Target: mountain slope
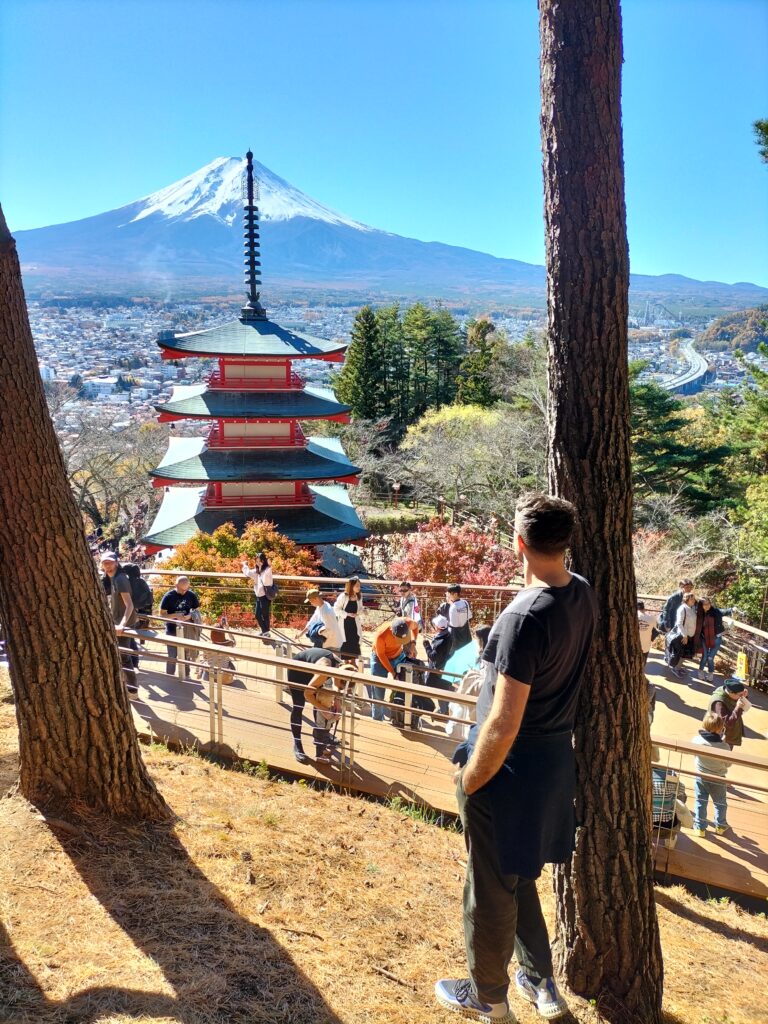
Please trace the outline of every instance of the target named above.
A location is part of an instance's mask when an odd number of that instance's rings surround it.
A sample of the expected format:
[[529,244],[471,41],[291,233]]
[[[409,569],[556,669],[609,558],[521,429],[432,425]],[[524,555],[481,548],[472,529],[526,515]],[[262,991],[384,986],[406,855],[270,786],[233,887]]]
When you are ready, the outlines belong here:
[[[82,220],[16,233],[28,287],[140,289],[145,292],[201,292],[215,288],[240,291],[242,256],[242,213],[241,178],[244,164],[241,158],[220,157],[192,174],[127,206]],[[496,301],[544,302],[545,268],[438,242],[424,242],[375,229],[347,217],[314,200],[263,165],[254,163],[261,194],[264,285],[267,294],[299,288],[344,290],[370,296],[381,293]],[[768,300],[768,290],[747,283],[731,286],[668,275],[657,278],[633,275],[633,298],[652,297],[680,304],[739,308]]]

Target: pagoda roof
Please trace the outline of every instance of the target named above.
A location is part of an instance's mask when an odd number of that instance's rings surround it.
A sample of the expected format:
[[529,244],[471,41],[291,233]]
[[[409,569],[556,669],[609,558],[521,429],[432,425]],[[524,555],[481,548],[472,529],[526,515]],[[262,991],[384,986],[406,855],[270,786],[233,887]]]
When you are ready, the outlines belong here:
[[313,505],[278,508],[218,508],[204,509],[203,504],[204,488],[170,487],[164,494],[162,503],[150,531],[143,539],[146,544],[161,548],[174,547],[190,539],[199,531],[210,533],[225,523],[231,522],[240,533],[252,519],[273,522],[277,530],[301,545],[309,545],[346,542],[364,539],[368,534],[351,503],[344,487],[339,485],[309,487],[315,499]]
[[174,386],[171,399],[167,403],[154,405],[158,411],[165,414],[188,418],[215,419],[319,419],[348,414],[350,407],[337,402],[332,392],[323,388],[307,387],[300,390],[225,390],[201,385]]
[[332,480],[355,476],[361,472],[360,468],[350,463],[338,440],[329,438],[309,438],[305,447],[243,449],[207,448],[205,437],[171,437],[166,455],[161,462],[149,475],[161,479],[196,483],[211,481],[229,482],[246,480],[250,482]]
[[348,343],[341,341],[331,341],[281,327],[278,323],[265,319],[236,320],[205,330],[178,334],[171,331],[162,331],[158,337],[157,344],[170,353],[182,356],[242,357],[295,359],[300,358],[323,358],[344,353]]

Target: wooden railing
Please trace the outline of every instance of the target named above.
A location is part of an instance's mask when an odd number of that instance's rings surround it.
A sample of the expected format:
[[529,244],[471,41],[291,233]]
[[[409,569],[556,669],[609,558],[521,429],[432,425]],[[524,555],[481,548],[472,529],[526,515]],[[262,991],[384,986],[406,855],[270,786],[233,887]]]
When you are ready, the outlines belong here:
[[293,437],[287,434],[269,434],[246,436],[232,436],[222,435],[216,424],[209,432],[207,436],[207,444],[209,448],[219,448],[228,449],[232,448],[245,449],[274,448],[273,447],[285,448],[302,447],[306,445],[306,438],[298,427]]
[[284,375],[277,378],[242,378],[228,377],[223,381],[219,370],[214,370],[208,380],[209,386],[214,389],[229,390],[299,390],[304,387],[304,380],[292,370],[287,380]]

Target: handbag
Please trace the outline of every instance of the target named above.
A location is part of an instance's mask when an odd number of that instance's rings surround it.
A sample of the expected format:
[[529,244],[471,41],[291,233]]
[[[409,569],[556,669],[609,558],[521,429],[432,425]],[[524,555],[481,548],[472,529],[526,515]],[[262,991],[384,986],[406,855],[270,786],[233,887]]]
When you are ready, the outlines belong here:
[[277,584],[273,583],[265,587],[265,597],[270,601],[274,600],[278,593],[279,588]]

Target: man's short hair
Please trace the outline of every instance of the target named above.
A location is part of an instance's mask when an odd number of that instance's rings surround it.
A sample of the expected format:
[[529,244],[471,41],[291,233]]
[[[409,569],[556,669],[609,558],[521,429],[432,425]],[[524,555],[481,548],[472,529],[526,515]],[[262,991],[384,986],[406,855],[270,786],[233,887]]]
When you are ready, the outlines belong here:
[[410,582],[406,581],[402,581],[399,585],[399,589],[403,589],[404,588],[409,589],[412,587],[411,586]]
[[485,648],[491,631],[491,626],[484,624],[476,627],[475,630],[475,636]]
[[451,584],[446,587],[446,593],[461,593],[461,586],[458,584]]
[[521,495],[517,502],[515,512],[515,528],[528,548],[541,554],[553,556],[563,553],[569,547],[576,522],[576,510],[572,503],[554,496],[535,492]]
[[707,732],[716,733],[721,733],[724,729],[725,725],[725,721],[720,715],[713,711],[708,711],[705,715],[703,721],[703,727]]
[[644,601],[638,599],[637,604],[637,610],[641,611],[645,611],[645,606]]

